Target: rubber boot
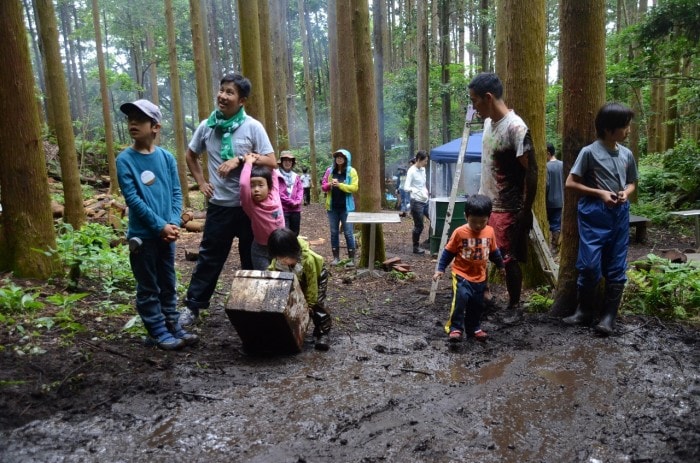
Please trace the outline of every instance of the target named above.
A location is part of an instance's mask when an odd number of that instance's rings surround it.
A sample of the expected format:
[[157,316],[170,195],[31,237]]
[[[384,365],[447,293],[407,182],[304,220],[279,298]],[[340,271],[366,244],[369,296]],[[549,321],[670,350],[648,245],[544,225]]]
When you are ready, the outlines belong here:
[[625,283],[606,283],[605,288],[605,297],[603,309],[603,315],[599,323],[594,327],[595,331],[602,335],[607,336],[612,334],[614,327],[617,314],[622,299]]
[[146,339],[146,344],[150,346],[154,346],[164,350],[178,350],[185,346],[184,340],[176,338],[174,335],[169,332],[164,321],[159,324],[151,327],[146,327],[150,337]]
[[554,231],[551,235],[551,239],[550,248],[552,255],[556,257],[559,251],[559,246],[560,232],[558,231]]
[[346,268],[353,268],[356,266],[355,259],[355,249],[348,249],[348,253],[349,261],[345,265]]
[[199,338],[196,334],[187,332],[181,325],[179,322],[175,322],[167,321],[166,326],[168,330],[174,337],[183,341],[187,345],[193,345],[198,344]]
[[425,254],[425,250],[421,248],[419,244],[420,238],[420,234],[418,233],[413,232],[412,235],[413,249],[413,253],[416,254],[421,255]]
[[339,264],[339,249],[332,249],[333,259],[331,262],[331,265],[335,266]]
[[593,320],[593,311],[591,306],[590,295],[588,297],[583,295],[583,291],[580,287],[578,290],[578,304],[575,313],[572,315],[562,319],[563,322],[568,325],[590,325]]
[[315,326],[313,334],[315,339],[314,347],[318,350],[325,351],[329,350],[330,346],[329,334],[332,324],[332,317],[324,309],[316,308],[312,310],[312,319]]

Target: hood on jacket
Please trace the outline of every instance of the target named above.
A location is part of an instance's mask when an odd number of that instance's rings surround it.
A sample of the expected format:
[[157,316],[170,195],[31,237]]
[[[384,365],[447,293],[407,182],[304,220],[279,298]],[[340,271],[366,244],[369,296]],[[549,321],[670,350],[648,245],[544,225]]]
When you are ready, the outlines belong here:
[[[352,160],[352,156],[350,152],[348,150],[344,149],[338,149],[333,152],[333,157],[334,159],[337,153],[338,154],[342,154],[346,159],[347,166],[349,169],[352,165],[351,160]],[[334,160],[334,165],[335,163],[335,159]]]

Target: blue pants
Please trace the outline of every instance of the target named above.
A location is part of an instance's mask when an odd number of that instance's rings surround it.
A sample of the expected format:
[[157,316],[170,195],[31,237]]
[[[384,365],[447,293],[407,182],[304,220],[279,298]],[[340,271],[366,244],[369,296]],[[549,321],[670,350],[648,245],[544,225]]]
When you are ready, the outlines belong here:
[[547,208],[546,212],[547,214],[547,219],[549,224],[549,228],[550,232],[558,232],[561,230],[561,226],[562,208]]
[[160,239],[143,239],[142,245],[135,251],[130,253],[129,260],[136,282],[136,308],[147,330],[160,326],[166,321],[177,322],[180,314],[177,309],[176,276],[174,261],[175,261],[175,243],[168,243]]
[[450,313],[450,317],[445,327],[447,333],[453,330],[459,330],[468,335],[470,335],[480,329],[480,320],[483,310],[483,297],[486,286],[486,281],[479,283],[470,282],[462,277],[453,273],[452,277],[453,299]]
[[344,234],[348,250],[352,250],[356,249],[354,237],[353,224],[351,223],[347,223],[347,218],[348,214],[347,210],[339,211],[332,209],[327,211],[331,235],[331,249],[339,249],[339,226],[342,224]]
[[626,263],[629,240],[629,202],[613,207],[607,207],[603,201],[585,195],[578,201],[578,225],[580,239],[576,266],[578,273],[577,286],[580,291],[592,291],[603,276],[607,283],[626,283]]
[[400,211],[403,212],[408,212],[410,209],[410,195],[406,190],[400,189],[399,192],[401,199],[401,204]]
[[238,248],[241,262],[241,268],[245,270],[253,270],[253,265],[251,255],[253,236],[250,220],[241,207],[225,207],[209,203],[202,240],[200,244],[198,261],[192,275],[186,298],[187,307],[196,311],[208,307],[220,274],[228,257],[235,236],[239,238]]

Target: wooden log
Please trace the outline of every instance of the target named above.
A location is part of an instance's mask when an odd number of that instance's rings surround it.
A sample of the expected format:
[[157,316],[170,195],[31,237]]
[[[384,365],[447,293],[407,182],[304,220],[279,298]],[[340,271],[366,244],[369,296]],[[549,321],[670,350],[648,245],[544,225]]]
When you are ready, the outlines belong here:
[[187,222],[184,227],[187,231],[192,232],[203,232],[204,226],[204,221],[202,220],[190,220],[192,221]]

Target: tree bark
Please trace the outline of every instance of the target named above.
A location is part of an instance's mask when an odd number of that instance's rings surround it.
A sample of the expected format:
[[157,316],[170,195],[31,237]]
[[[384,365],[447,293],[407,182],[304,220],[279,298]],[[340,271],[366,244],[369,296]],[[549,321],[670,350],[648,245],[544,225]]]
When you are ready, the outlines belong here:
[[20,2],[3,0],[0,4],[0,15],[3,19],[3,26],[0,30],[0,53],[5,63],[0,69],[0,78],[3,83],[0,87],[0,133],[13,135],[0,137],[0,182],[3,210],[0,216],[0,269],[12,271],[18,277],[46,279],[59,269],[59,263],[55,254],[50,256],[35,249],[47,251],[56,247],[47,177],[46,163],[42,145],[38,113],[35,109],[34,83],[29,51]]
[[427,41],[428,23],[427,24],[428,14],[426,2],[418,2],[417,21],[417,84],[416,135],[416,150],[429,150],[430,146],[429,103],[428,99],[429,67],[428,45]]
[[190,0],[190,23],[192,32],[192,36],[196,85],[197,91],[197,99],[198,117],[200,121],[206,119],[210,114],[214,98],[210,98],[211,92],[209,80],[209,75],[206,71],[205,47],[203,41],[203,35],[202,31],[203,25],[203,18],[201,9],[200,0]]
[[450,122],[451,102],[449,90],[450,74],[449,67],[450,63],[449,28],[449,0],[440,0],[440,12],[439,16],[440,26],[440,53],[441,75],[442,90],[441,91],[442,139],[443,144],[451,141],[450,128]]
[[[546,33],[545,20],[546,16],[545,0],[530,0],[525,7],[519,0],[505,0],[499,15],[505,16],[505,23],[509,25],[506,38],[501,42],[505,45],[504,55],[506,63],[506,73],[500,76],[503,82],[505,101],[527,124],[532,138],[537,166],[537,179],[546,179],[545,102],[545,45]],[[546,282],[543,271],[531,248],[530,259],[523,266],[524,284],[531,287]],[[546,224],[545,190],[544,182],[540,181],[533,209],[534,213],[540,224]],[[522,40],[526,35],[528,40]]]
[[241,66],[243,74],[251,81],[253,94],[248,98],[245,107],[247,113],[254,117],[262,123],[266,122],[265,107],[265,96],[261,58],[261,36],[260,32],[258,4],[257,0],[242,1],[238,0],[239,22],[241,41]]
[[271,2],[270,6],[271,30],[271,37],[273,57],[273,67],[275,71],[274,86],[274,96],[275,110],[277,125],[276,135],[277,139],[277,146],[280,151],[289,149],[290,145],[287,106],[287,63],[289,59],[287,52],[286,35],[287,37],[287,20],[288,0],[279,0]]
[[[385,16],[385,3],[380,0],[373,0],[373,26],[374,48],[374,72],[376,95],[376,105],[378,126],[379,148],[379,178],[382,180],[386,178],[385,165],[384,102],[384,56]],[[386,207],[386,196],[382,193],[381,198],[382,205]],[[384,191],[383,184],[381,191]]]
[[[560,13],[561,48],[560,65],[562,70],[563,102],[562,154],[565,175],[569,172],[581,148],[589,144],[596,138],[594,124],[595,115],[605,99],[605,0],[591,0],[587,3],[576,0],[562,0]],[[565,193],[562,222],[559,278],[550,315],[561,317],[571,314],[576,306],[576,283],[577,273],[575,266],[578,249],[577,204],[578,195],[567,189]]]
[[310,75],[309,48],[309,39],[306,27],[304,4],[303,0],[298,0],[299,19],[300,27],[300,39],[302,46],[302,51],[304,67],[304,77],[305,97],[309,136],[310,165],[311,171],[311,190],[313,202],[317,202],[319,198],[318,185],[318,172],[316,158],[315,126],[314,115],[313,90],[313,85]]
[[265,126],[272,145],[275,149],[279,150],[277,132],[276,109],[274,95],[274,82],[277,77],[273,71],[270,30],[270,14],[268,4],[268,0],[258,0],[258,5],[260,36],[260,55],[262,75],[262,85],[259,89],[259,93],[264,94],[264,109],[265,119],[262,121]]
[[183,193],[183,206],[186,208],[191,206],[189,194],[186,159],[185,157],[186,149],[184,120],[177,55],[175,23],[173,9],[173,0],[165,0],[165,9],[166,29],[168,45],[169,73],[172,105],[173,121],[173,130],[175,139],[176,151],[176,158],[181,189]]
[[36,0],[39,17],[39,31],[46,59],[46,67],[47,97],[52,100],[51,106],[54,112],[54,118],[58,145],[64,196],[65,213],[64,220],[72,225],[75,230],[80,229],[85,221],[85,214],[83,206],[82,196],[71,114],[68,98],[68,89],[66,83],[66,76],[61,61],[57,23],[52,0]]
[[99,13],[98,0],[92,0],[92,13],[98,69],[100,86],[103,121],[105,129],[105,141],[110,181],[110,194],[115,195],[119,195],[119,188],[116,167],[116,161],[114,149],[113,128],[106,75],[106,69],[104,53],[102,45],[102,38]]

